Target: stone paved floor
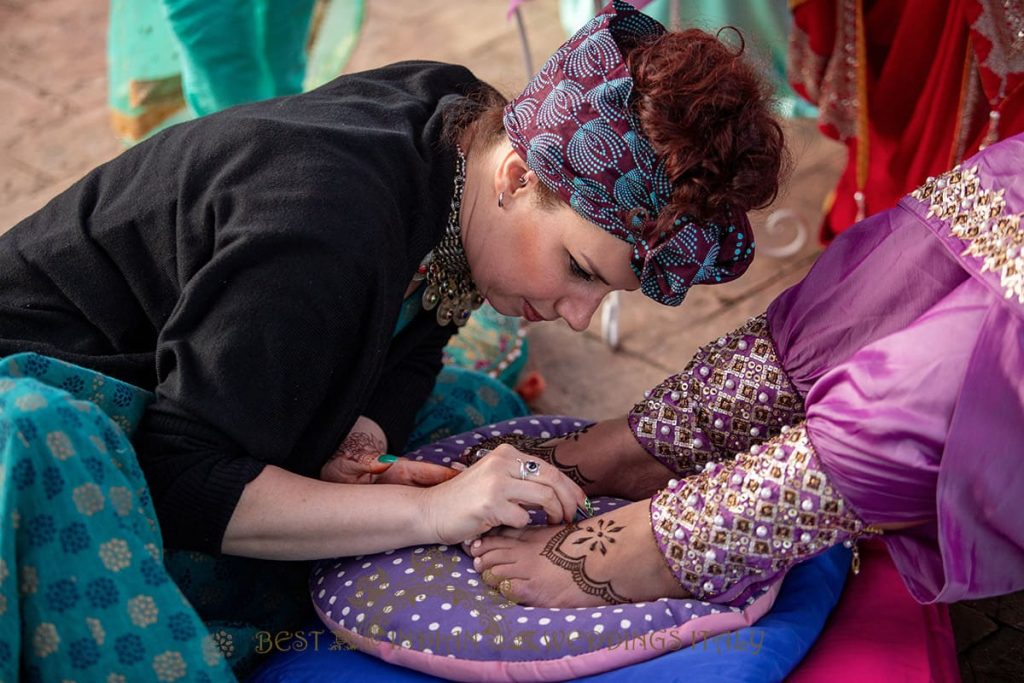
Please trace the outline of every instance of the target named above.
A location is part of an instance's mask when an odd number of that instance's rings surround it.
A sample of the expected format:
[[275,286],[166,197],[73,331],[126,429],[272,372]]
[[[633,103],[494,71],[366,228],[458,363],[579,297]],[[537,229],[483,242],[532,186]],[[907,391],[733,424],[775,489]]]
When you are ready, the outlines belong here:
[[[0,234],[91,168],[121,151],[107,124],[104,42],[108,0],[0,0]],[[621,349],[613,352],[602,342],[598,323],[579,336],[557,322],[531,328],[532,365],[544,374],[549,387],[535,405],[540,411],[570,413],[596,419],[624,413],[645,389],[682,368],[697,347],[760,312],[777,293],[801,278],[819,254],[813,238],[793,255],[775,259],[761,250],[758,260],[741,280],[712,288],[695,288],[680,309],[661,308],[635,293],[622,296]],[[505,0],[368,0],[363,34],[347,69],[358,70],[406,58],[426,58],[465,63],[484,79],[512,94],[526,79],[515,26],[504,19]],[[963,678],[968,681],[1024,680],[1024,599],[1019,595],[1001,599],[962,603],[953,607]],[[842,167],[842,149],[820,137],[810,122],[788,125],[795,168],[786,189],[774,208],[785,208],[812,227],[819,221],[823,200]],[[555,2],[537,0],[524,9],[535,65],[562,41]],[[764,212],[753,217],[757,241],[762,247],[785,243],[786,237],[767,233]]]

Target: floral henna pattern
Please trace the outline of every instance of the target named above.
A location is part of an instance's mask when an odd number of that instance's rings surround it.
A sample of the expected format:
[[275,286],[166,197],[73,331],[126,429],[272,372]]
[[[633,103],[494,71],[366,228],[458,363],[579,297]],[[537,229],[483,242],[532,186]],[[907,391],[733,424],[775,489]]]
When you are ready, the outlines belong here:
[[[472,465],[481,457],[480,452],[492,450],[503,444],[509,444],[521,452],[535,456],[554,466],[579,486],[583,488],[595,481],[583,475],[578,466],[559,462],[556,456],[557,445],[545,446],[551,439],[512,434],[485,439],[464,450],[459,459],[466,465]],[[585,429],[573,434],[582,434]]]
[[607,554],[606,543],[610,544],[616,542],[612,535],[623,530],[624,526],[614,526],[614,521],[601,519],[597,523],[597,530],[592,525],[584,526],[583,529],[589,534],[573,541],[573,545],[580,545],[590,542],[589,551],[599,550],[603,556]]
[[386,445],[382,440],[367,432],[351,432],[340,445],[328,462],[334,461],[338,458],[343,458],[355,462],[362,462],[367,456],[374,459],[386,451]]
[[[569,572],[575,585],[586,594],[597,597],[607,604],[629,603],[631,600],[615,592],[610,581],[598,581],[589,576],[586,571],[586,560],[590,553],[598,549],[602,554],[606,554],[605,542],[613,543],[614,539],[609,534],[621,532],[625,526],[615,526],[613,520],[599,520],[596,530],[593,524],[588,524],[582,529],[576,524],[568,525],[553,535],[540,554],[557,566]],[[574,557],[567,554],[562,547],[572,534],[580,531],[589,535],[571,542],[572,547],[590,542],[590,546],[582,557]]]

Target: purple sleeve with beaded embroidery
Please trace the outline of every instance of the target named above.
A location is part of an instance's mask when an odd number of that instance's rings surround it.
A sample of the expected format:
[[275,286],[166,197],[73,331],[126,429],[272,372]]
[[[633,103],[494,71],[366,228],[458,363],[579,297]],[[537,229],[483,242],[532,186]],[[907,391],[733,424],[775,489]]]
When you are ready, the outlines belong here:
[[768,322],[785,368],[806,397],[809,435],[834,483],[867,521],[915,526],[885,536],[887,548],[913,595],[922,602],[947,602],[1007,593],[1024,588],[1024,525],[1020,524],[1019,502],[1024,495],[1024,428],[1024,229],[1024,175],[1020,173],[1024,134],[993,145],[937,179],[931,178],[892,209],[872,217],[845,232],[820,257],[803,282],[782,294],[768,308]]
[[701,348],[682,373],[670,377],[652,390],[631,411],[628,417],[630,426],[639,443],[651,454],[676,474],[685,475],[696,471],[709,462],[733,455],[778,434],[782,426],[797,423],[803,417],[803,400],[783,370],[768,332],[765,315],[754,317],[737,330]]
[[806,560],[841,542],[853,543],[867,529],[827,477],[802,424],[784,431],[763,445],[755,445],[732,460],[708,464],[703,472],[674,483],[651,499],[651,517],[655,538],[671,571],[689,593],[699,599],[728,604],[740,604],[776,581],[796,562]]

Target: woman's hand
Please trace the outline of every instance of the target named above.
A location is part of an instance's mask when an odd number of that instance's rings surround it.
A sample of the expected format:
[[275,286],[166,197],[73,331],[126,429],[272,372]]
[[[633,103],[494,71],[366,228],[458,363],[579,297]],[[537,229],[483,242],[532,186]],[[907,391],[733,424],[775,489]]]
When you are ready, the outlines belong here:
[[[550,523],[569,523],[573,518],[577,508],[585,505],[586,495],[582,489],[550,464],[525,454],[506,444],[497,447],[451,481],[423,491],[425,519],[440,543],[454,544],[476,537],[497,526],[526,527],[530,519],[527,507],[544,509]],[[530,463],[536,463],[536,474],[530,474]]]
[[475,461],[475,453],[479,448],[492,449],[501,443],[507,443],[533,458],[551,464],[585,490],[590,496],[612,496],[636,501],[646,499],[665,486],[675,474],[648,453],[633,434],[626,415],[592,424],[554,438],[546,438],[509,434],[483,439],[464,451],[460,460],[467,465]]
[[334,483],[353,484],[393,484],[417,486],[432,486],[449,480],[458,474],[462,466],[459,462],[451,468],[430,463],[409,460],[405,458],[391,455],[381,455],[376,452],[367,452],[360,454],[345,454],[337,455],[324,465],[320,474],[321,480]]
[[413,461],[386,454],[387,444],[383,430],[372,420],[361,415],[351,430],[330,460],[321,467],[320,479],[327,482],[349,484],[395,484],[421,486],[432,486],[448,480],[457,475],[459,470],[429,463]]

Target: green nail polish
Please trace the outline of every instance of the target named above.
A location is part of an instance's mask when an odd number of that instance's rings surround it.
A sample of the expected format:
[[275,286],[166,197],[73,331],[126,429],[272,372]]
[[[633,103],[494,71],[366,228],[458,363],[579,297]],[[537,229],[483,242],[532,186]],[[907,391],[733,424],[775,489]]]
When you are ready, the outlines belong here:
[[399,458],[397,456],[389,454],[385,454],[378,457],[378,461],[382,463],[386,463],[388,464],[396,462]]
[[577,507],[573,521],[578,522],[594,516],[594,510],[589,498],[585,498],[583,505]]

